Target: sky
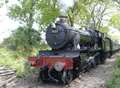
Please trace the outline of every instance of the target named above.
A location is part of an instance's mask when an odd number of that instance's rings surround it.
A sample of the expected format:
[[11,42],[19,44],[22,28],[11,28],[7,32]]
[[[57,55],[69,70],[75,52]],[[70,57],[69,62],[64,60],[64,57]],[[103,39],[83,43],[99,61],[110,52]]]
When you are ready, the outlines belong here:
[[[0,43],[4,40],[2,39],[9,37],[12,31],[16,29],[18,27],[19,23],[12,20],[7,16],[8,10],[6,5],[5,5],[1,8],[0,9]],[[68,7],[73,5],[73,0],[59,0],[60,2],[63,6],[62,10],[63,8],[64,10],[68,8]],[[12,6],[14,4],[18,3],[17,0],[10,0],[8,4],[8,6]],[[117,33],[115,34],[120,35],[120,32],[113,29],[112,28],[112,32],[109,33]],[[110,15],[109,17],[105,17],[108,19],[109,19]]]
[[[19,24],[16,22],[12,20],[7,16],[8,10],[6,5],[5,5],[1,8],[0,9],[0,42],[2,42],[4,38],[8,37],[11,33],[11,31],[17,28]],[[10,0],[10,3],[9,1],[8,6],[10,6],[18,2],[16,1],[18,0]]]

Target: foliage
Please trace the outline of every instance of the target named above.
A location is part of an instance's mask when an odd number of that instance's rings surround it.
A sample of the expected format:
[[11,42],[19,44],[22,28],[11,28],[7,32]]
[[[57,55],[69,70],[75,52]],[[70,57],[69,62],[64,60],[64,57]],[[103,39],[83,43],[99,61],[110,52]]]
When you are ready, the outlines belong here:
[[16,72],[17,76],[21,76],[24,75],[25,68],[24,67],[24,61],[22,57],[18,57],[20,58],[16,57],[15,52],[13,52],[9,50],[4,48],[0,48],[0,65],[6,66],[16,70]]
[[58,16],[60,15],[60,9],[58,3],[58,1],[56,0],[38,0],[37,4],[36,5],[36,9],[38,10],[39,16],[37,18],[38,20],[36,21],[38,21],[40,25],[47,25],[51,22]]
[[0,66],[3,66],[16,70],[16,73],[17,77],[24,77],[29,75],[32,74],[38,73],[39,70],[31,67],[27,60],[28,59],[24,59],[26,58],[21,56],[16,56],[16,52],[14,51],[12,51],[6,48],[0,48]]
[[[79,24],[80,25],[81,23],[80,22],[84,22],[84,20],[89,19],[89,13],[87,9],[87,6],[85,5],[86,3],[83,0],[76,0],[76,1],[74,1],[74,6],[69,8],[67,12],[71,24],[73,27],[74,23],[78,22],[77,24]],[[83,24],[83,23],[82,24]]]
[[110,1],[111,0],[107,1],[109,0],[88,0],[90,1],[86,0],[88,1],[82,0],[76,0],[74,6],[69,8],[67,14],[68,12],[68,16],[69,18],[72,26],[74,23],[75,23],[81,26],[82,27],[92,27],[90,28],[100,30],[103,25],[102,22],[104,20],[103,18],[106,14],[107,16],[106,11],[108,8]]
[[110,20],[109,23],[109,25],[114,27],[120,29],[120,19],[119,21],[120,17],[120,13],[116,13],[118,14],[113,15]]
[[[32,52],[33,49],[37,49],[38,47],[38,49],[47,48],[46,44],[42,42],[41,37],[41,31],[43,31],[46,26],[55,18],[60,14],[59,12],[59,8],[57,2],[57,0],[48,0],[50,1],[46,0],[22,0],[18,1],[20,3],[14,5],[9,8],[9,12],[8,14],[10,18],[16,21],[19,21],[21,25],[11,34],[13,34],[10,38],[9,37],[10,41],[7,39],[6,41],[10,42],[8,43],[15,47],[17,51],[20,50],[21,52],[25,52],[30,51],[27,53]],[[36,29],[32,26],[34,26],[38,25],[38,28],[35,30]],[[42,45],[45,44],[43,48],[43,46],[40,45]]]
[[23,54],[23,56],[28,54],[29,56],[31,52],[35,52],[33,51],[35,48],[39,48],[40,46],[40,40],[41,42],[40,33],[38,31],[34,30],[32,30],[29,34],[29,29],[24,27],[25,28],[22,27],[20,27],[16,30],[15,30],[9,38],[5,39],[3,44],[8,47],[8,48],[13,50],[19,53],[19,54]]
[[113,0],[114,4],[115,2],[116,9],[118,12],[112,16],[109,22],[109,25],[118,29],[120,29],[120,20],[119,22],[120,16],[120,12],[119,14],[120,6],[120,0]]
[[106,25],[105,27],[101,27],[101,29],[99,31],[103,33],[107,33],[106,34],[108,33],[109,29]]
[[[24,24],[29,24],[30,19],[31,20],[30,18],[30,14],[32,14],[32,21],[37,23],[40,25],[38,26],[44,25],[45,25],[45,26],[49,23],[60,14],[58,5],[57,4],[57,0],[22,0],[21,2],[20,0],[20,5],[15,5],[11,7],[10,8],[9,16],[13,19],[19,21]],[[32,23],[31,25],[33,25]]]
[[120,56],[117,57],[119,58],[117,58],[115,67],[113,71],[113,74],[111,80],[109,80],[107,84],[107,88],[119,88],[120,86]]
[[10,7],[9,8],[9,13],[8,14],[11,19],[18,21],[22,24],[26,26],[27,24],[27,26],[31,23],[29,22],[33,22],[34,18],[31,19],[31,13],[33,18],[34,14],[34,5],[32,1],[33,0],[20,0],[19,2],[19,6],[18,4],[13,5]]
[[33,48],[33,47],[37,47],[35,46],[40,44],[38,44],[38,40],[40,40],[39,36],[40,38],[40,36],[39,32],[33,29],[34,17],[34,4],[32,0],[20,0],[19,3],[21,4],[17,5],[19,4],[16,4],[10,7],[9,16],[11,18],[20,22],[21,24],[21,26],[16,29],[18,30],[16,30],[11,34],[13,34],[10,38],[11,41],[8,42],[12,44],[10,45],[12,45],[17,49],[15,50],[19,50],[24,53],[24,52],[27,53],[25,52],[31,53],[31,52]]

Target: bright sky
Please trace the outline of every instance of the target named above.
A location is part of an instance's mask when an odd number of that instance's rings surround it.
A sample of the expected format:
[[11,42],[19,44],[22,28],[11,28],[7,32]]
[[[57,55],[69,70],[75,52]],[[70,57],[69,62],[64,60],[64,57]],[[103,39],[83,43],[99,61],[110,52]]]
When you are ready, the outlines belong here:
[[[0,9],[0,42],[4,41],[3,40],[3,38],[5,38],[9,36],[12,30],[15,30],[13,29],[17,28],[18,25],[20,25],[16,22],[15,22],[12,20],[7,16],[8,10],[6,5],[5,5],[1,8]],[[10,0],[10,3],[9,1],[8,6],[12,6],[10,5],[17,3],[17,0]]]
[[68,7],[73,6],[74,3],[73,0],[61,0],[59,1],[62,6],[62,10],[66,10]]
[[[17,28],[19,24],[20,23],[15,22],[12,20],[7,16],[8,10],[6,6],[5,5],[1,8],[0,9],[0,42],[2,42],[4,38],[8,37],[11,33],[11,31]],[[73,5],[73,0],[60,0],[60,2],[63,6],[63,9],[68,9],[66,8]],[[11,1],[7,4],[10,6],[13,4],[16,4],[17,2],[17,0],[9,0]],[[112,33],[116,33],[115,32],[120,35],[120,32],[117,31],[117,32],[113,30],[112,29]]]

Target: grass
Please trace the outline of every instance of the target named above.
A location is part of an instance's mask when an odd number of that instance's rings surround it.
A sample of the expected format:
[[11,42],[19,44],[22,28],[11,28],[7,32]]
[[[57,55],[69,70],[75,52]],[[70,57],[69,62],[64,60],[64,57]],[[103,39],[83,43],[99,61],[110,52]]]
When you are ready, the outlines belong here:
[[18,77],[23,77],[27,75],[25,74],[28,74],[34,71],[32,70],[33,68],[31,70],[29,63],[28,65],[27,59],[23,58],[25,57],[20,56],[19,57],[15,51],[11,51],[5,48],[0,48],[0,66],[5,66],[16,70],[16,73]]
[[114,68],[111,80],[109,80],[107,84],[107,88],[120,88],[120,56],[118,56],[118,59],[117,57],[115,68]]

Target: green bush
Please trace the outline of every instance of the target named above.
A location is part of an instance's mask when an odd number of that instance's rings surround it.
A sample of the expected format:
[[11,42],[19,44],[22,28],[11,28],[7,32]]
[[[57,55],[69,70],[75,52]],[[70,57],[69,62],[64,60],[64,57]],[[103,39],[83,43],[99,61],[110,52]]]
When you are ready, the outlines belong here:
[[118,68],[120,68],[120,56],[118,56],[116,62],[117,69]]
[[118,59],[117,57],[115,68],[114,68],[111,80],[109,80],[107,84],[107,88],[120,88],[120,56],[118,56]]
[[31,67],[28,63],[27,59],[23,58],[25,57],[19,56],[15,53],[17,52],[11,51],[9,50],[4,48],[0,48],[0,66],[5,66],[16,70],[16,73],[18,77],[23,77],[31,73],[35,72],[33,67],[32,69]]

